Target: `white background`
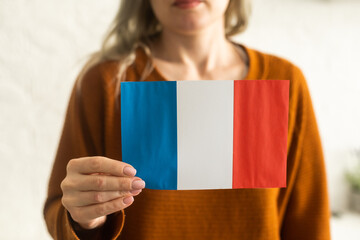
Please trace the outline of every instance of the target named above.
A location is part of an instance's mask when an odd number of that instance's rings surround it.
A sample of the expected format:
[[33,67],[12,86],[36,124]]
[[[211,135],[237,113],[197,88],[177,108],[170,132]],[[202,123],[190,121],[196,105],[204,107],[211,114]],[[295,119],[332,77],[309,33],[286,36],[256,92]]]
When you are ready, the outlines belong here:
[[[116,12],[118,4],[118,0],[61,0],[0,0],[0,178],[1,182],[0,205],[0,239],[49,239],[42,215],[42,209],[46,194],[47,183],[56,149],[71,88],[76,77],[88,54],[98,49],[105,32]],[[301,68],[307,78],[313,100],[325,152],[332,209],[339,212],[346,212],[348,188],[343,177],[344,169],[354,161],[353,149],[360,147],[360,44],[360,2],[356,0],[343,1],[309,0],[254,0],[252,18],[248,31],[235,38],[248,46],[289,59]],[[334,239],[342,239],[344,232],[349,235],[345,238],[350,240],[355,224],[359,225],[358,215],[352,214],[332,221]]]

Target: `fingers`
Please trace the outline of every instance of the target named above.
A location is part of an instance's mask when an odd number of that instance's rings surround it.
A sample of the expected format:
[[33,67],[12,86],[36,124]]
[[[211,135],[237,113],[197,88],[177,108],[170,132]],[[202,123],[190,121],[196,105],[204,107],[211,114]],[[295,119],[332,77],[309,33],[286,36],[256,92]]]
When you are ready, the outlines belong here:
[[145,182],[139,178],[135,177],[136,178],[130,178],[120,177],[101,175],[84,175],[79,177],[77,182],[76,180],[71,187],[80,191],[124,191],[139,190],[145,188]]
[[88,222],[90,218],[91,219],[95,219],[104,216],[108,215],[121,210],[127,207],[133,203],[134,199],[132,196],[128,196],[130,197],[121,198],[117,198],[113,200],[106,202],[98,204],[85,206],[83,207],[76,207],[71,210],[73,211],[69,211],[73,220],[80,223],[83,222]]
[[125,177],[132,177],[136,175],[136,170],[130,165],[126,163],[104,157],[85,157],[83,158],[73,159],[68,163],[67,168],[67,172],[73,172],[82,174],[101,173],[106,173],[114,176]]
[[71,202],[71,206],[77,207],[81,207],[89,205],[97,204],[107,202],[118,198],[122,198],[131,196],[135,196],[139,194],[142,190],[136,190],[132,191],[113,191],[99,192],[95,191],[83,192],[78,192],[71,197],[72,198],[67,201]]
[[121,210],[132,204],[134,200],[133,196],[138,195],[145,186],[145,182],[139,178],[135,177],[136,171],[132,166],[123,162],[103,157],[83,157],[85,158],[71,159],[67,165],[67,173],[60,186],[63,192],[62,201],[63,206],[67,209],[73,219],[82,226],[91,229],[102,224],[105,220],[107,215]]

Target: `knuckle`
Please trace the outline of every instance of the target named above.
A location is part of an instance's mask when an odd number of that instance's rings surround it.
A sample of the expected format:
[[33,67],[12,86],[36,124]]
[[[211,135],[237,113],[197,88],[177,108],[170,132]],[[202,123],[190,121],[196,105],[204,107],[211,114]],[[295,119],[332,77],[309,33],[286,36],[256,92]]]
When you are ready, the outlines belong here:
[[118,197],[124,197],[130,195],[130,192],[128,191],[118,191]]
[[66,168],[67,172],[71,172],[72,170],[75,166],[77,161],[75,160],[77,159],[71,159],[68,163]]
[[112,209],[120,210],[123,209],[123,200],[121,199],[116,200],[118,201],[113,201],[112,204]]
[[132,183],[132,179],[126,178],[119,178],[119,189],[123,191],[126,191],[131,189],[132,187],[131,188]]
[[129,164],[122,161],[118,161],[117,168],[118,166],[119,170],[123,170],[124,168],[128,166],[128,167],[135,168],[133,166]]
[[90,158],[89,161],[89,166],[91,170],[95,172],[100,171],[101,167],[101,158],[99,157],[92,157],[94,158]]
[[68,204],[68,199],[67,198],[63,196],[61,199],[61,202],[63,206],[67,209],[68,209],[67,202]]
[[95,203],[99,203],[103,202],[104,198],[103,194],[101,193],[95,193],[94,196],[94,201]]
[[66,184],[64,179],[60,184],[60,187],[63,192],[65,187],[66,189]]
[[71,180],[67,178],[66,178],[61,182],[60,186],[63,192],[64,193],[73,189],[77,186],[76,185],[73,180]]
[[95,179],[95,185],[98,190],[105,190],[105,178],[101,176],[96,176]]
[[63,192],[67,190],[68,188],[69,190],[69,186],[68,181],[66,178],[61,182],[60,187],[61,188]]

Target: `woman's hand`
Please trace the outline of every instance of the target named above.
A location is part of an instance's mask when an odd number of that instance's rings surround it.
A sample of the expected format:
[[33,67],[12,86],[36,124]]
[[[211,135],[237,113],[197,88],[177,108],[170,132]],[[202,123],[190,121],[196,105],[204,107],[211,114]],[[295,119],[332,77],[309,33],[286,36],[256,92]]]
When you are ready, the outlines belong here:
[[106,220],[106,216],[110,214],[121,210],[131,205],[134,200],[133,196],[138,195],[145,186],[145,182],[139,178],[135,177],[136,171],[132,166],[123,162],[103,157],[83,157],[85,158],[71,159],[67,165],[67,174],[61,184],[61,188],[63,192],[62,203],[70,214],[73,220],[79,224],[82,228],[89,229],[93,229],[104,224]]

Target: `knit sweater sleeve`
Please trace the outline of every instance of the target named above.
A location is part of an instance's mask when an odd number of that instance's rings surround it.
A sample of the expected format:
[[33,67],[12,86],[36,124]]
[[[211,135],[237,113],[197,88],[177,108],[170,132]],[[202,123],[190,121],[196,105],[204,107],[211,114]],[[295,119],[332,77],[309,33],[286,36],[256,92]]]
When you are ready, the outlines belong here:
[[61,136],[51,174],[48,187],[48,193],[44,208],[44,216],[47,226],[49,232],[54,239],[116,239],[122,229],[124,220],[124,215],[123,211],[109,215],[106,222],[103,227],[91,231],[81,230],[71,218],[67,211],[61,203],[62,192],[60,187],[61,181],[66,177],[66,166],[70,159],[89,156],[98,156],[103,155],[104,116],[104,76],[102,75],[101,66],[98,65],[90,69],[84,76],[81,81],[77,80],[72,91]]
[[282,189],[279,196],[279,201],[288,202],[280,207],[280,218],[282,219],[281,234],[281,239],[330,239],[330,229],[329,225],[330,213],[328,201],[327,185],[322,147],[314,111],[310,95],[306,81],[302,73],[295,65],[292,69],[292,79],[290,83],[290,113],[289,130],[291,131],[289,135],[288,168],[288,185],[286,189]]

